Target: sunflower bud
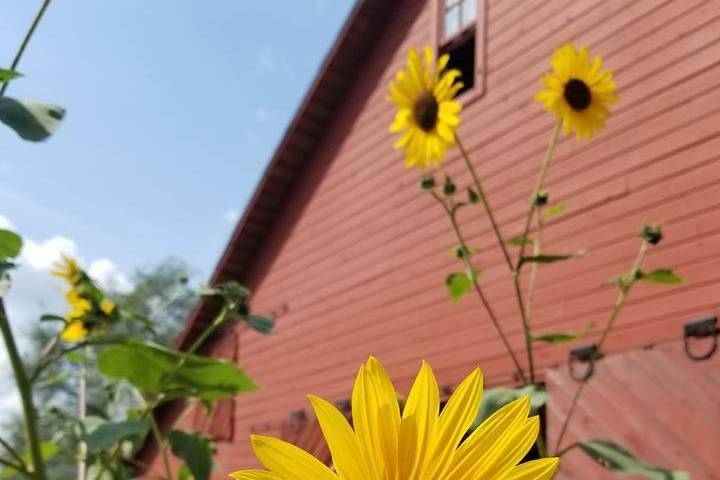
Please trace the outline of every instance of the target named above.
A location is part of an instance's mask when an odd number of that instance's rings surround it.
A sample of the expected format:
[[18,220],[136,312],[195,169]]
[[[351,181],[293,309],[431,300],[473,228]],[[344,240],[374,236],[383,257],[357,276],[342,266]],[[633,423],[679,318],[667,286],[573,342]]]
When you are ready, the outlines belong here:
[[420,185],[423,190],[429,191],[435,188],[435,182],[434,177],[430,176],[423,176],[421,180]]
[[533,204],[537,207],[541,207],[547,205],[549,198],[548,193],[545,191],[535,192],[533,199]]
[[652,245],[657,245],[663,238],[662,230],[660,226],[656,224],[649,224],[644,226],[639,235],[646,241]]
[[453,195],[456,191],[456,186],[452,181],[449,176],[445,176],[445,182],[443,188],[444,194],[449,197]]

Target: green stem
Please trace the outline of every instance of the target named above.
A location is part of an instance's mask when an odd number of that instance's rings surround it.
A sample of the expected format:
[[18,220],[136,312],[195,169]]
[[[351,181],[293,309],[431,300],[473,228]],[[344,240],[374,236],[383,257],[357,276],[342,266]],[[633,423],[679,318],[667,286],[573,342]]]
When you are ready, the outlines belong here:
[[[649,245],[647,241],[643,240],[633,265],[626,279],[621,279],[620,284],[620,289],[614,305],[609,319],[596,345],[597,352],[600,352],[622,309],[625,304],[631,288],[639,272],[648,249]],[[588,377],[579,384],[571,403],[566,417],[559,433],[554,450],[558,452],[567,429],[586,385],[592,377]],[[562,452],[568,450],[568,448],[559,451]]]
[[[227,306],[223,306],[221,310],[213,321],[191,345],[188,349],[184,351],[183,355],[180,360],[173,369],[163,380],[157,390],[162,390],[166,384],[172,380],[180,369],[184,366],[187,361],[207,340],[216,330],[226,322],[230,314],[230,310]],[[160,400],[155,400],[148,405],[148,409],[152,411]]]
[[[52,0],[44,0],[25,36],[11,64],[10,69],[14,71],[17,67],[28,44],[45,12],[51,1]],[[0,96],[3,96],[8,87],[9,82],[5,82],[0,89]]]
[[[527,296],[525,309],[527,318],[528,325],[532,328],[532,312],[536,288],[538,280],[539,266],[539,262],[533,262],[531,266],[530,279],[529,277]],[[541,253],[542,241],[541,234],[543,223],[540,209],[538,207],[536,218],[536,233],[533,240],[533,254],[537,256]]]
[[[535,370],[531,327],[528,313],[526,312],[520,282],[520,272],[526,244],[522,241],[517,261],[513,270],[513,284],[518,304],[519,309],[521,313],[529,366],[530,383],[535,384]],[[533,192],[530,199],[530,206],[521,238],[526,239],[529,233],[533,217],[536,210],[536,205],[535,198],[542,188],[548,170],[551,164],[554,154],[561,127],[561,122],[556,122],[542,163],[538,174]]]
[[463,253],[462,257],[466,270],[471,278],[475,291],[483,304],[491,320],[514,364],[519,377],[523,383],[527,382],[524,372],[503,330],[495,313],[477,280],[474,270],[467,253],[469,250],[456,218],[455,210],[448,207],[442,199],[433,192],[431,192],[433,196],[443,208],[448,216]]
[[26,471],[27,469],[24,459],[18,454],[14,448],[12,448],[8,442],[1,438],[0,439],[0,443],[5,449],[18,463],[22,468],[21,470]]
[[38,432],[36,412],[33,403],[31,387],[28,377],[18,351],[6,313],[3,299],[0,297],[0,330],[4,339],[8,355],[13,371],[21,400],[25,422],[25,426],[27,442],[30,453],[32,466],[32,471],[36,480],[46,480],[45,466],[43,461]]
[[[213,321],[191,345],[185,352],[171,372],[167,375],[159,386],[157,391],[161,391],[166,384],[173,379],[176,374],[184,365],[187,361],[207,340],[212,334],[228,320],[231,310],[225,304]],[[145,418],[149,416],[153,431],[153,435],[165,462],[167,456],[167,444],[164,440],[163,434],[153,415],[154,409],[158,406],[162,399],[158,397],[146,403],[140,415],[140,418]],[[115,458],[120,452],[117,445],[111,455]],[[169,462],[166,466],[166,471],[168,468]],[[169,479],[172,478],[169,473]]]
[[154,415],[152,412],[150,412],[149,419],[154,438],[159,447],[163,459],[163,463],[166,475],[167,480],[172,480],[172,470],[170,466],[169,457],[167,451],[166,445],[161,432]]
[[471,161],[467,152],[458,135],[456,135],[456,142],[467,167],[472,177],[474,185],[477,191],[479,197],[486,211],[492,227],[509,269],[513,270],[513,263],[509,254],[506,243],[502,235],[498,224],[478,176],[476,171]]
[[[539,262],[532,262],[530,276],[528,283],[526,304],[525,308],[528,328],[532,335],[532,317],[536,287],[538,282],[539,266]],[[536,233],[533,242],[533,251],[534,255],[540,255],[542,246],[542,238],[541,234],[543,225],[541,210],[539,207],[536,211]],[[539,457],[543,458],[547,457],[547,447],[542,431],[538,436],[536,441]]]
[[[555,125],[549,141],[547,149],[537,176],[536,181],[530,200],[530,206],[526,218],[523,235],[526,238],[529,233],[534,213],[536,209],[536,204],[535,199],[537,194],[542,190],[547,173],[554,157],[555,150],[561,129],[562,123],[558,121]],[[518,265],[525,251],[525,243],[523,242],[520,247],[520,253],[518,259]]]
[[79,343],[67,348],[61,350],[50,356],[51,351],[46,354],[47,358],[41,358],[33,369],[29,377],[30,382],[33,383],[37,380],[44,370],[67,354],[92,345],[107,345],[118,344],[126,342],[127,338],[123,336],[109,336],[104,338],[92,339]]
[[19,472],[32,478],[32,474],[31,473],[26,471],[22,465],[14,463],[14,462],[1,458],[0,459],[0,465],[10,468]]
[[[87,389],[87,369],[86,362],[83,362],[80,369],[78,387],[78,419],[83,424],[86,417]],[[85,480],[86,476],[87,444],[84,440],[80,440],[78,447],[78,469],[77,476],[78,480]],[[88,347],[85,347],[85,359],[87,360],[89,352]]]
[[560,457],[566,453],[580,446],[580,444],[578,443],[574,443],[564,448],[558,452],[556,454],[557,457]]

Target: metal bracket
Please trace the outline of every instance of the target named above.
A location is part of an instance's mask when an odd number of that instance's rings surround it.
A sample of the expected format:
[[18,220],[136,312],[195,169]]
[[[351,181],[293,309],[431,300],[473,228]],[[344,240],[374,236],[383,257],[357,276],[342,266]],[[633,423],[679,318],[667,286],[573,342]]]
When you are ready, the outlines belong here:
[[[592,344],[575,348],[570,350],[569,355],[568,367],[570,376],[577,382],[582,383],[586,382],[594,373],[594,368],[595,362],[603,357],[602,353],[598,348],[596,344]],[[578,364],[580,363],[586,364],[585,369],[581,374],[578,370]]]
[[[717,324],[718,323],[716,314],[704,317],[687,322],[684,326],[684,332],[683,336],[685,351],[689,358],[696,361],[700,361],[708,359],[715,353],[718,347],[718,337],[720,334],[720,329]],[[711,341],[709,348],[701,354],[694,353],[691,347],[692,339],[705,339],[710,337]]]

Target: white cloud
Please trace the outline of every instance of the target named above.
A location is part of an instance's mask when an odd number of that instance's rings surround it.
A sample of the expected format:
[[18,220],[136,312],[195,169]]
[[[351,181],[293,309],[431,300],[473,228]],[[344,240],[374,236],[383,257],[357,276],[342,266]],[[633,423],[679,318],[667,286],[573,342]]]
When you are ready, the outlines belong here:
[[0,215],[0,228],[5,229],[13,230],[16,228],[15,227],[11,221],[6,217],[4,215]]
[[[73,256],[83,266],[87,265],[82,258],[77,243],[72,239],[60,234],[40,241],[25,236],[22,250],[18,260],[19,267],[12,272],[12,285],[6,296],[6,305],[11,324],[21,349],[27,349],[26,335],[30,326],[36,325],[40,316],[45,313],[64,314],[67,309],[64,297],[64,282],[50,274],[53,264],[61,259],[62,254]],[[111,288],[121,291],[128,291],[133,285],[111,260],[102,258],[90,262],[87,271],[103,288]],[[0,347],[0,420],[11,410],[17,410],[18,403],[15,388],[9,380],[9,368],[4,347]],[[15,228],[12,221],[0,214],[0,228]]]
[[234,224],[238,221],[240,217],[240,213],[238,209],[230,208],[224,213],[223,217],[225,221],[229,224]]
[[99,283],[101,287],[107,290],[113,290],[122,293],[126,293],[132,290],[132,284],[128,279],[117,267],[111,260],[104,258],[92,262],[88,269],[88,274]]
[[74,258],[78,256],[78,250],[76,242],[64,236],[55,236],[41,242],[36,242],[31,239],[25,239],[23,249],[21,255],[21,260],[36,270],[47,270],[51,268],[53,264],[61,260],[63,255],[70,256]]

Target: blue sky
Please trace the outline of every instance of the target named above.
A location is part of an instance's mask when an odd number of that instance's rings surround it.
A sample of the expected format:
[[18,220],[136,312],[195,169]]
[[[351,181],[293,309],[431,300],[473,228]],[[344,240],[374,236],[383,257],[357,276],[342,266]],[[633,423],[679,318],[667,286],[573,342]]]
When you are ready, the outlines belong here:
[[[67,108],[67,116],[57,134],[44,144],[23,143],[10,129],[0,128],[0,211],[24,236],[39,242],[58,235],[76,242],[78,254],[87,261],[109,258],[124,273],[174,254],[188,261],[202,280],[208,276],[284,130],[351,7],[351,0],[320,0],[261,2],[246,0],[183,1],[179,0],[125,0],[117,2],[75,0],[52,3],[19,68],[26,76],[12,83],[7,94],[17,98],[51,101]],[[8,64],[40,1],[5,0],[0,21],[0,57]]]
[[[118,1],[74,0],[51,4],[18,69],[26,76],[11,83],[7,95],[20,99],[50,101],[68,109],[59,131],[44,144],[23,142],[11,130],[0,124],[0,226],[15,229],[26,239],[7,300],[8,311],[22,346],[28,328],[43,312],[65,313],[61,285],[47,271],[62,251],[76,256],[102,284],[130,289],[132,272],[174,255],[188,261],[195,281],[207,280],[268,161],[352,5],[352,0],[259,1],[243,0],[126,0]],[[0,67],[8,67],[20,41],[39,6],[40,0],[4,0],[0,24]],[[0,415],[18,406],[10,382],[4,349],[0,349],[0,391]]]

